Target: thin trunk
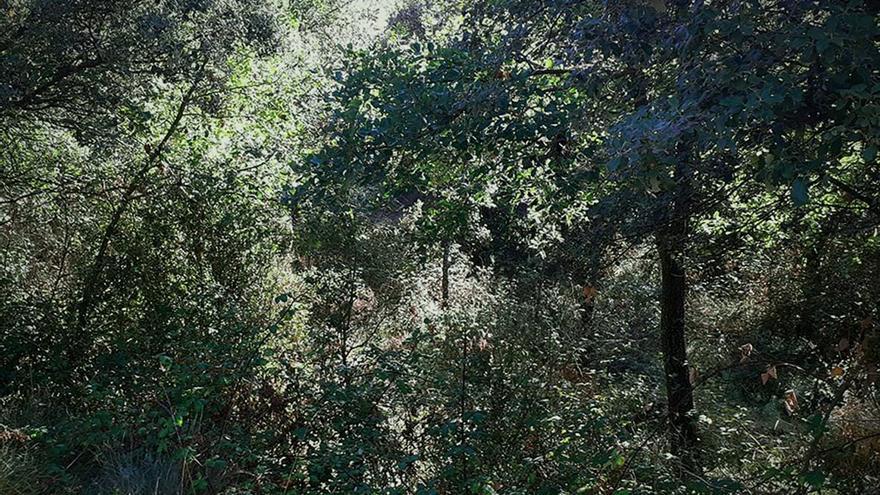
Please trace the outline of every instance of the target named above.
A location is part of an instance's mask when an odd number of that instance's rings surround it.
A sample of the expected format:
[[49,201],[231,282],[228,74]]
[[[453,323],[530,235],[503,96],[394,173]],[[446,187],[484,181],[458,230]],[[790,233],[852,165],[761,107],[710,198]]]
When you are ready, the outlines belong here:
[[595,344],[593,318],[595,311],[595,296],[588,292],[590,286],[585,286],[584,292],[581,301],[580,335],[579,350],[577,354],[577,365],[579,369],[587,370],[594,365],[595,349]]
[[449,293],[449,279],[450,257],[450,246],[448,241],[443,244],[442,266],[441,283],[441,308],[445,309],[448,305]]
[[671,452],[680,458],[685,468],[693,472],[697,469],[695,450],[697,439],[696,426],[692,416],[694,405],[686,353],[685,316],[686,277],[679,255],[670,245],[670,238],[663,236],[658,241],[661,271],[661,346],[664,357],[664,365],[669,417]]
[[[137,172],[124,191],[119,203],[114,210],[108,223],[103,232],[100,243],[90,270],[85,279],[80,301],[76,308],[76,319],[72,339],[68,347],[68,358],[71,363],[76,363],[81,359],[91,343],[85,334],[87,330],[90,314],[94,306],[99,284],[107,258],[111,241],[116,234],[123,216],[134,199],[136,192],[152,169],[158,166],[165,148],[177,131],[190,104],[201,79],[201,72],[185,93],[169,126],[161,140],[153,149],[145,148],[147,155],[145,163]],[[204,69],[204,62],[200,70]]]
[[459,454],[461,461],[462,488],[467,488],[469,484],[468,459],[466,451],[467,441],[466,419],[467,415],[467,373],[469,336],[467,331],[463,331],[462,347],[461,378],[461,393],[459,407],[459,444],[460,450]]
[[683,261],[688,232],[692,191],[686,165],[689,157],[687,140],[678,143],[677,151],[679,156],[675,169],[675,178],[678,185],[672,196],[673,202],[668,223],[656,236],[661,272],[661,346],[664,358],[664,366],[667,395],[671,453],[679,458],[682,464],[681,474],[700,473],[697,448],[698,438],[696,425],[693,415],[694,410],[693,389],[690,378],[685,335],[687,279]]
[[661,271],[661,346],[663,354],[668,406],[668,418],[670,429],[670,445],[672,454],[678,456],[682,464],[682,474],[700,472],[697,456],[697,445],[698,439],[696,425],[693,417],[694,403],[687,356],[685,331],[687,279],[683,261],[683,255],[687,239],[690,210],[689,205],[692,193],[686,168],[687,142],[681,142],[678,147],[679,159],[675,169],[675,178],[679,185],[674,192],[672,209],[668,224],[657,235],[657,246]]

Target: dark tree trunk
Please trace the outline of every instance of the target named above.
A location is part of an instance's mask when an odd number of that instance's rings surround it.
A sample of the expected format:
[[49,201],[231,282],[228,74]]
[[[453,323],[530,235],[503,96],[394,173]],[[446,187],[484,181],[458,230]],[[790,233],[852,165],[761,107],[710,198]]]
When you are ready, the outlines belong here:
[[441,308],[446,308],[448,304],[449,294],[449,278],[450,256],[450,246],[448,241],[443,244],[441,283]]
[[680,457],[686,469],[693,471],[697,468],[695,450],[697,440],[696,426],[692,416],[694,405],[686,352],[685,319],[686,276],[679,254],[670,244],[670,239],[662,236],[658,242],[661,271],[661,347],[664,358],[665,379],[667,392],[671,450],[673,454]]
[[595,311],[594,297],[588,299],[585,292],[581,304],[581,316],[580,323],[581,329],[577,365],[581,369],[586,370],[593,366],[595,361],[595,344],[593,319]]
[[656,236],[661,272],[661,293],[660,297],[661,315],[661,347],[664,358],[664,366],[667,395],[671,453],[680,459],[683,474],[700,472],[697,451],[698,439],[696,425],[693,415],[694,402],[687,355],[685,330],[687,279],[683,261],[688,232],[692,191],[686,166],[688,142],[682,141],[678,146],[679,159],[675,169],[675,176],[678,186],[672,195],[673,202],[668,223]]

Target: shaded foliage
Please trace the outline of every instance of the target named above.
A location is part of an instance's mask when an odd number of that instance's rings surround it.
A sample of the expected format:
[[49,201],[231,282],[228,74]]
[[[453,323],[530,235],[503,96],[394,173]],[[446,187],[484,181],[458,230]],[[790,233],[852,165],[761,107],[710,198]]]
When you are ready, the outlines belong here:
[[12,493],[436,494],[711,493],[864,493],[878,485],[879,270],[877,2],[809,1],[411,1],[377,7],[338,1],[255,2],[211,1],[6,1],[0,30],[0,491]]

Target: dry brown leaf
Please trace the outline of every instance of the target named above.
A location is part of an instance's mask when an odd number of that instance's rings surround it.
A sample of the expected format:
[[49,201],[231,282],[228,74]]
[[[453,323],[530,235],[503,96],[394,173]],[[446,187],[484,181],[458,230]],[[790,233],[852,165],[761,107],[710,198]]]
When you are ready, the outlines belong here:
[[591,302],[594,299],[598,292],[598,291],[595,287],[589,286],[584,286],[583,291],[584,297],[587,303]]
[[761,374],[762,385],[766,385],[767,382],[771,379],[777,379],[777,372],[775,366],[769,366],[767,371]]
[[843,376],[844,372],[843,368],[839,366],[836,366],[831,369],[831,376],[837,378]]

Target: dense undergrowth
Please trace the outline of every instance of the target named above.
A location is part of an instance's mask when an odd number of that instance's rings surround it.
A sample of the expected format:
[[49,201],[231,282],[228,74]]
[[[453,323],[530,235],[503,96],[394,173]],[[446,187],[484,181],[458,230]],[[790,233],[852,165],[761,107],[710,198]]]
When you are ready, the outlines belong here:
[[[0,31],[0,494],[378,494],[875,493],[880,482],[880,402],[878,398],[880,270],[876,8],[875,2],[414,2],[377,6],[366,2],[41,2],[7,1]],[[670,315],[670,274],[686,281],[680,332]],[[669,338],[678,335],[686,361],[676,364]]]

